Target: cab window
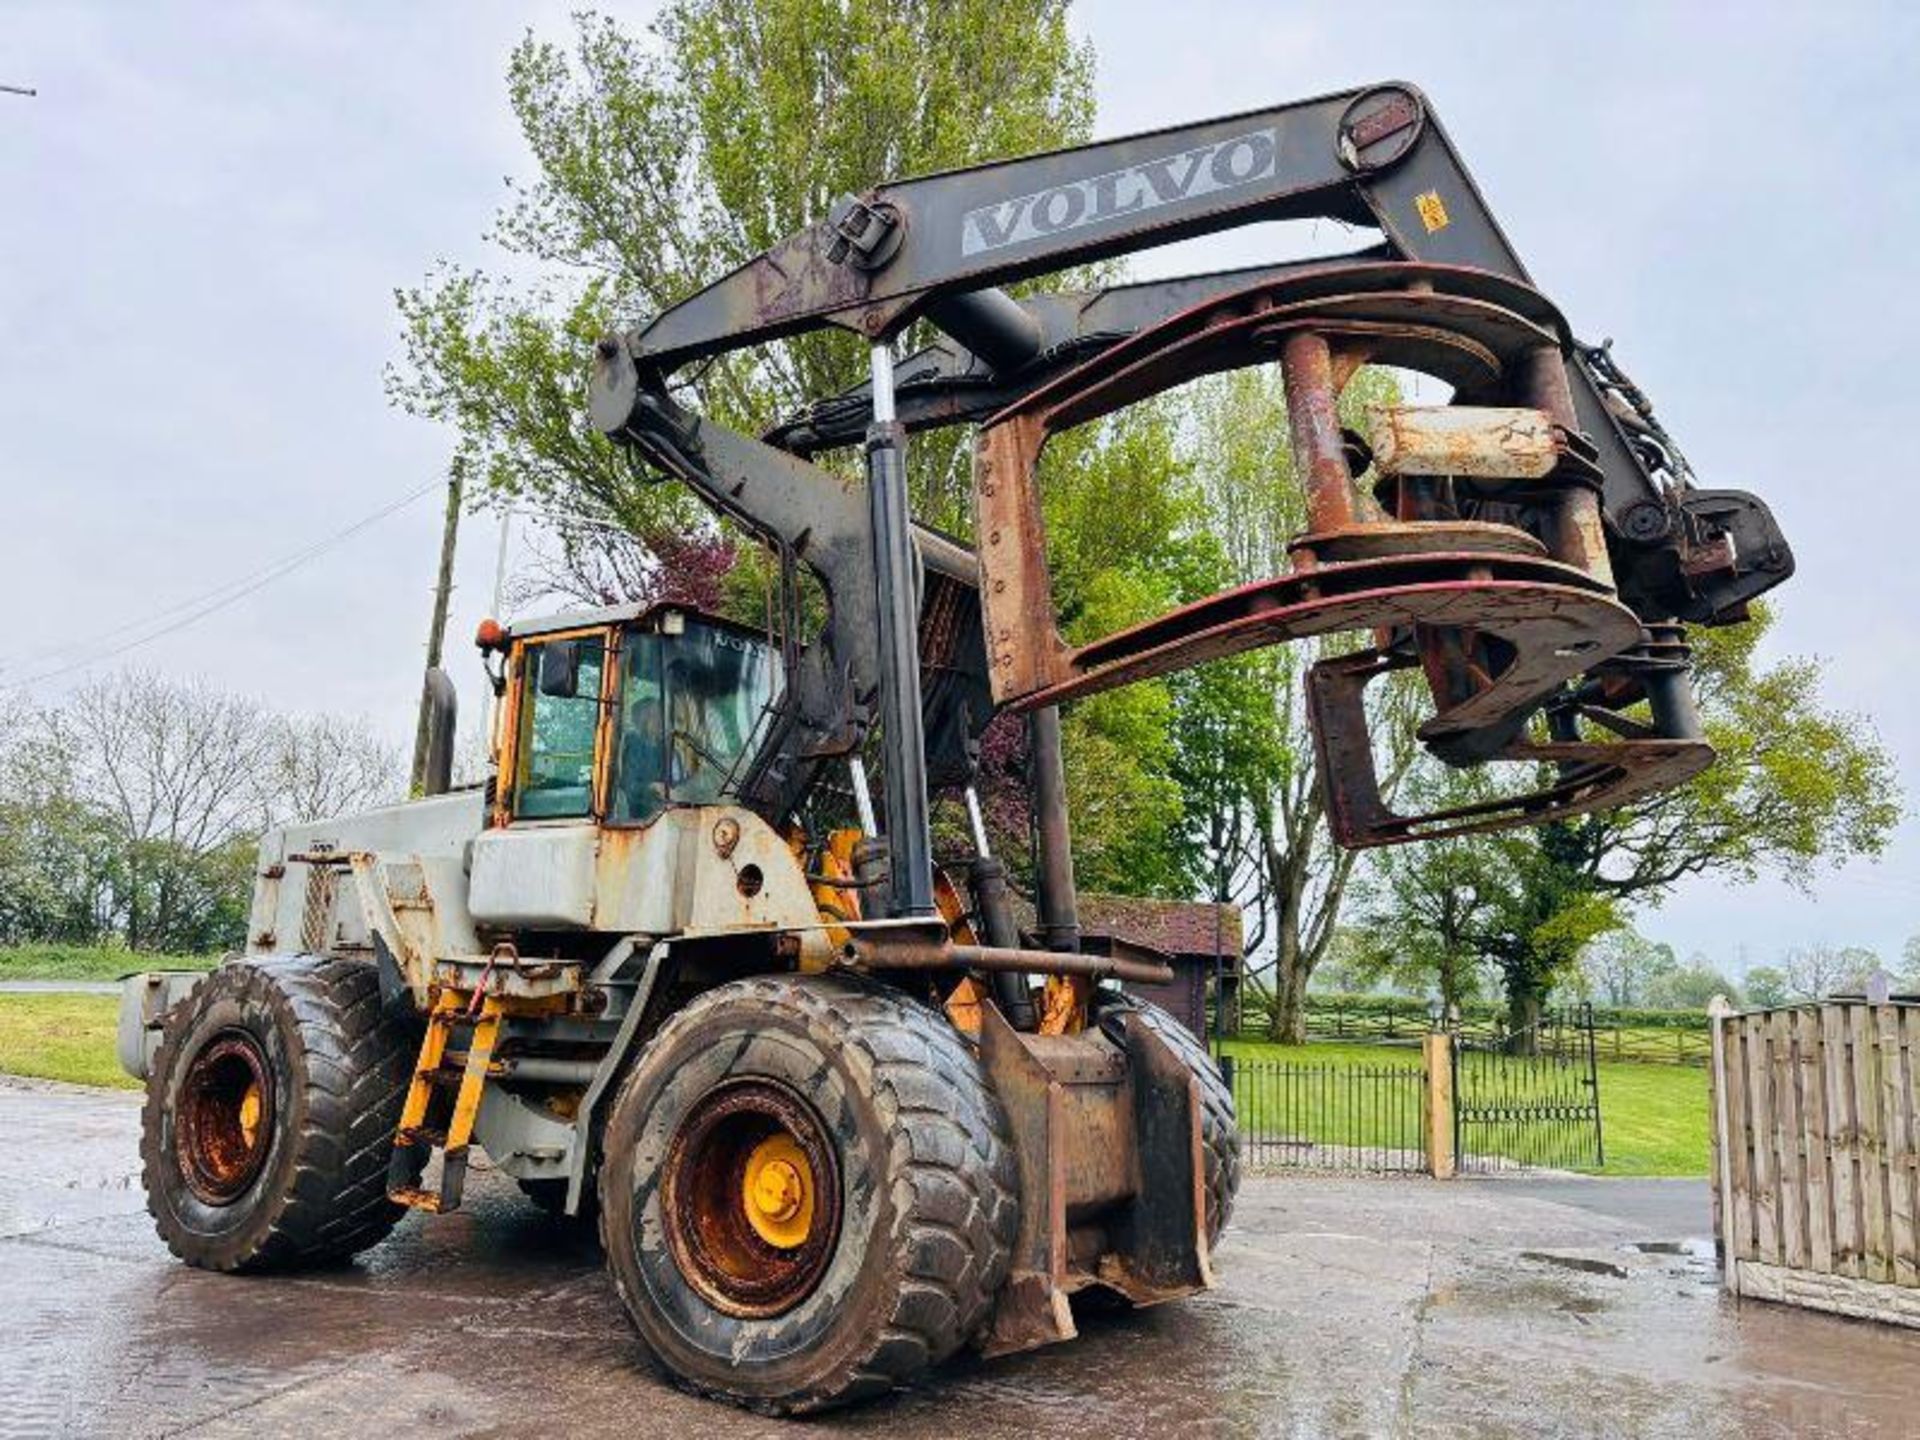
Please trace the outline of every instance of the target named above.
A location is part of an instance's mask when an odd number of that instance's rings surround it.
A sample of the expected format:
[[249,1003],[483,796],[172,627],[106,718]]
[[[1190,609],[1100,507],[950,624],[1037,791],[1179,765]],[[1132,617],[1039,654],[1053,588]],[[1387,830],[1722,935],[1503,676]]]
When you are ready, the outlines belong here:
[[768,703],[780,686],[780,655],[759,641],[697,620],[688,620],[680,633],[630,634],[623,643],[615,760],[610,820],[632,823],[649,821],[669,804],[712,804],[729,792],[769,724]]
[[591,813],[595,748],[605,654],[604,640],[594,636],[545,641],[524,650],[519,766],[514,796],[514,814],[521,819],[583,818]]

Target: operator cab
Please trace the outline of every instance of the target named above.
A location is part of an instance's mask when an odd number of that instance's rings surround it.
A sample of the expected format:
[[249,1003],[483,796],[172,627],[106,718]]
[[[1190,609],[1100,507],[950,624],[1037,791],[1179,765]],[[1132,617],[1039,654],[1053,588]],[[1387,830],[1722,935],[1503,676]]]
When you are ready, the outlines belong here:
[[505,652],[504,695],[496,741],[500,778],[495,822],[513,824],[590,819],[609,826],[644,826],[672,806],[715,804],[734,797],[767,733],[783,679],[780,654],[763,633],[682,607],[654,605],[564,615],[483,636],[482,648]]

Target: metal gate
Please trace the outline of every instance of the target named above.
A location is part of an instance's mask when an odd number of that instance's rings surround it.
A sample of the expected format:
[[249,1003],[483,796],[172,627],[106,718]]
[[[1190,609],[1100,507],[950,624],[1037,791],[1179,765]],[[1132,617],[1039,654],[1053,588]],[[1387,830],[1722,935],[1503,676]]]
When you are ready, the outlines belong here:
[[1598,1169],[1605,1163],[1592,1007],[1583,1005],[1548,1015],[1528,1032],[1459,1033],[1452,1048],[1455,1151],[1459,1170],[1476,1174],[1522,1168]]
[[1222,1072],[1232,1090],[1245,1160],[1250,1166],[1378,1173],[1425,1173],[1428,1167],[1424,1138],[1428,1080],[1417,1055],[1384,1050],[1377,1064],[1349,1060],[1305,1062],[1223,1059]]

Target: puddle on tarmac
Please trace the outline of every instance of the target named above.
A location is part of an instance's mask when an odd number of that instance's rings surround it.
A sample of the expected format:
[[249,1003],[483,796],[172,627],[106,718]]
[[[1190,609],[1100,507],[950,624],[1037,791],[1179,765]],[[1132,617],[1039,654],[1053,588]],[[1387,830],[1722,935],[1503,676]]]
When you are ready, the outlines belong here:
[[1631,1274],[1626,1267],[1615,1262],[1584,1255],[1555,1253],[1529,1250],[1520,1252],[1521,1259],[1560,1267],[1607,1278],[1626,1279]]
[[1717,1262],[1718,1254],[1714,1240],[1701,1238],[1689,1238],[1676,1241],[1648,1241],[1634,1242],[1620,1248],[1624,1250],[1654,1255],[1683,1256],[1690,1259]]

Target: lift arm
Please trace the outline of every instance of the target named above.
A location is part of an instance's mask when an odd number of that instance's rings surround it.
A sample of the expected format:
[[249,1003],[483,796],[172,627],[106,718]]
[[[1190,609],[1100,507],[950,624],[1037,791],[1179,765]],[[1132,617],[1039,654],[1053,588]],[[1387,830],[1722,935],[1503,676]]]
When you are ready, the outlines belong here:
[[[787,656],[789,680],[773,736],[740,789],[744,799],[778,818],[788,814],[806,793],[821,760],[857,750],[872,723],[882,684],[877,585],[865,482],[844,478],[683,408],[661,390],[636,391],[620,435],[656,467],[687,484],[715,510],[765,541],[780,559],[786,581],[793,563],[805,564],[820,580],[827,604],[824,629],[813,645]],[[918,525],[912,527],[921,628],[927,767],[936,784],[963,783],[972,771],[972,743],[991,718],[979,626],[976,563],[966,548]],[[621,376],[623,356],[613,342],[602,342],[593,384],[596,405],[610,377]]]
[[[968,357],[914,357],[903,364],[902,419],[910,426],[975,420],[1019,388],[1200,300],[1287,270],[1323,269],[1391,258],[1478,269],[1530,284],[1530,278],[1419,91],[1391,83],[1187,126],[877,186],[623,338],[639,366],[663,374],[693,359],[832,324],[872,338],[896,334],[914,318],[929,318],[968,348]],[[1579,350],[1568,374],[1579,429],[1597,447],[1605,520],[1622,553],[1614,566],[1623,598],[1646,620],[1737,621],[1747,602],[1791,575],[1791,552],[1762,502],[1739,491],[1695,491],[1640,393],[1604,358]],[[1351,257],[1016,302],[995,288],[1069,267],[1255,222],[1322,217],[1378,230],[1384,243]],[[814,447],[856,439],[843,425],[824,430],[797,425],[774,437]]]

